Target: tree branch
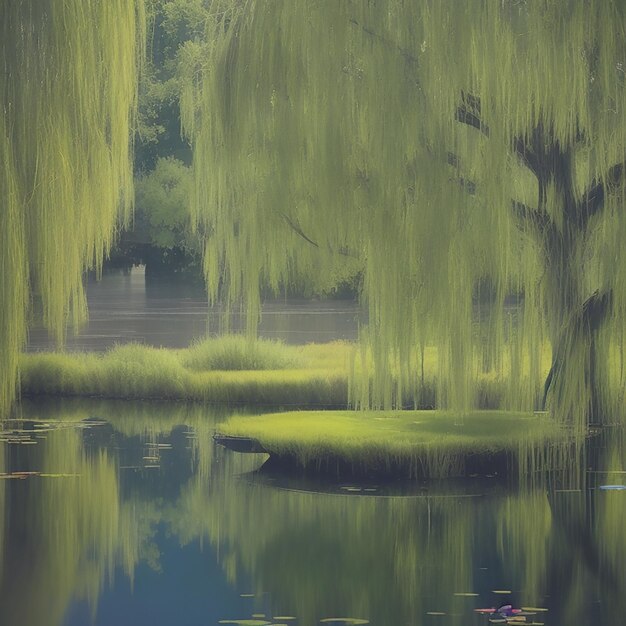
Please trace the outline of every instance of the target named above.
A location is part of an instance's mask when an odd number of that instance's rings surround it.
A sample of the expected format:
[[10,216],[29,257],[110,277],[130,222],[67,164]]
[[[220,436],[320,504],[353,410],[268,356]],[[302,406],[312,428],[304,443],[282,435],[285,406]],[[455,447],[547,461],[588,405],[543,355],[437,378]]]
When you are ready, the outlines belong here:
[[[321,246],[304,233],[297,221],[295,221],[286,214],[281,212],[281,216],[292,230],[298,235],[311,245],[321,250]],[[334,253],[353,258],[359,259],[359,257],[346,248],[335,249],[328,247],[327,249],[332,253]]]
[[514,138],[513,143],[513,148],[515,152],[520,158],[523,163],[535,176],[538,180],[540,177],[540,171],[539,160],[533,150],[529,148],[525,139],[519,136]]
[[[450,181],[457,182],[460,186],[466,190],[468,194],[475,195],[477,188],[476,182],[470,179],[464,178],[461,176],[449,179]],[[451,152],[447,152],[447,163],[453,167],[458,171],[460,170],[460,158],[455,154]]]
[[288,215],[284,213],[280,213],[281,216],[286,222],[293,231],[310,244],[317,248],[320,247],[318,243],[311,239],[305,234],[301,228],[298,223],[291,219]]
[[455,114],[455,120],[475,128],[488,137],[490,133],[489,127],[481,121],[481,106],[480,97],[461,91],[461,103],[457,108]]
[[514,214],[521,222],[530,223],[542,233],[547,233],[549,229],[554,226],[553,220],[545,211],[541,211],[518,201],[511,200],[511,208]]
[[609,169],[604,180],[599,182],[594,180],[583,196],[583,200],[579,204],[577,213],[578,215],[578,223],[581,228],[585,227],[590,219],[597,214],[604,208],[605,196],[615,190],[623,183],[626,164],[622,162],[614,165]]

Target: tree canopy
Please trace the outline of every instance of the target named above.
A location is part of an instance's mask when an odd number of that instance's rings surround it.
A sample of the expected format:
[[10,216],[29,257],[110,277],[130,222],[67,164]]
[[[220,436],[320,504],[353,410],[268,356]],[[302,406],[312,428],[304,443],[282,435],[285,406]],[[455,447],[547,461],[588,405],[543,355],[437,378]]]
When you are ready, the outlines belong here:
[[[343,1],[215,0],[202,52],[184,59],[186,75],[181,103],[181,119],[194,151],[193,217],[206,234],[205,269],[210,294],[227,293],[230,302],[245,301],[254,327],[259,311],[259,288],[266,283],[276,288],[301,276],[322,272],[339,258],[358,258],[364,269],[363,297],[368,302],[369,324],[362,332],[362,350],[373,356],[371,369],[365,358],[351,398],[357,406],[388,407],[420,402],[420,352],[427,343],[439,346],[439,405],[467,409],[477,402],[474,383],[480,366],[510,378],[509,391],[502,406],[540,409],[545,395],[558,415],[580,424],[608,407],[610,380],[622,387],[626,265],[624,211],[626,8],[619,0],[543,2],[532,0],[441,2],[437,0]],[[476,331],[475,291],[485,284],[491,285],[491,306],[481,312],[481,332]],[[546,381],[540,364],[543,345],[552,345],[552,365]],[[504,300],[513,293],[522,298],[524,307],[509,315]]]
[[6,410],[15,393],[18,351],[23,345],[32,300],[40,304],[45,324],[58,339],[63,339],[69,322],[81,320],[86,311],[82,280],[85,268],[100,266],[114,235],[119,215],[129,217],[133,198],[131,150],[137,100],[138,70],[141,64],[145,35],[144,0],[65,0],[0,1],[0,56],[3,66],[0,81],[0,297],[0,414]]

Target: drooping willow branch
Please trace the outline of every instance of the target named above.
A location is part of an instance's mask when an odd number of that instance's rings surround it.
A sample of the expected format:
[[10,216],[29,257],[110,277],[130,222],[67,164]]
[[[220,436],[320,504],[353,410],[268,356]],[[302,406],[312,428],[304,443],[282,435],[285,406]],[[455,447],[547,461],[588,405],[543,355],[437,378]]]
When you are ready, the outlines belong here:
[[[302,229],[299,223],[286,214],[281,211],[280,215],[291,229],[299,236],[311,245],[319,249],[322,247],[319,244],[308,236]],[[335,249],[329,246],[327,250],[334,254],[337,254],[357,259],[360,257],[345,248]]]

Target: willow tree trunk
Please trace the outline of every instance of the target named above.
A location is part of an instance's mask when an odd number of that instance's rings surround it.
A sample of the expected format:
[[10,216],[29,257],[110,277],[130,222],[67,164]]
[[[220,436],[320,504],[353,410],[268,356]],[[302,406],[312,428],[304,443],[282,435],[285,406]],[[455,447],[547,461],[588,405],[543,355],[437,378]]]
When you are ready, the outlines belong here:
[[[611,292],[595,292],[586,298],[580,270],[585,243],[588,236],[590,218],[602,208],[602,202],[590,203],[588,192],[581,199],[576,196],[573,177],[574,159],[574,146],[562,147],[543,126],[538,126],[529,142],[524,143],[522,150],[527,164],[538,179],[538,206],[535,223],[535,234],[544,253],[547,279],[546,305],[552,351],[552,365],[546,380],[544,390],[544,405],[549,403],[554,411],[566,420],[584,424],[602,421],[605,408],[603,400],[603,386],[598,367],[598,334],[611,309]],[[549,207],[549,195],[554,199]]]

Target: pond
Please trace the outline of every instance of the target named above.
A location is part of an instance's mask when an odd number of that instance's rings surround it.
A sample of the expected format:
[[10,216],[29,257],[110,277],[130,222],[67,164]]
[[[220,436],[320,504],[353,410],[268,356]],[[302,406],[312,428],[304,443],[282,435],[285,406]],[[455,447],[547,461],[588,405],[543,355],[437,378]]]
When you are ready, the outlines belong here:
[[[201,287],[185,284],[172,279],[146,282],[143,267],[137,267],[129,273],[113,272],[104,275],[100,281],[90,280],[85,284],[89,310],[89,321],[77,334],[68,336],[67,346],[68,350],[105,350],[114,344],[135,341],[151,345],[172,348],[186,347],[195,339],[219,331],[221,312],[218,307],[209,309],[205,293]],[[357,338],[360,309],[354,301],[330,300],[275,299],[264,302],[259,330],[260,336],[295,344],[332,341],[336,339],[353,340]],[[28,351],[52,350],[55,344],[42,327],[36,326],[29,331]],[[240,314],[232,313],[229,320],[232,329],[236,331],[245,325]]]
[[524,480],[511,483],[488,477],[433,483],[336,483],[321,485],[287,481],[257,471],[266,457],[230,453],[212,442],[214,426],[229,414],[228,408],[93,401],[51,401],[44,404],[23,403],[0,437],[0,624],[14,626],[133,626],[241,624],[326,624],[489,625],[488,617],[473,610],[507,603],[536,610],[526,623],[560,626],[567,624],[620,624],[626,611],[626,533],[626,491],[600,487],[625,483],[625,433],[616,429],[592,440],[563,467],[547,467]]

